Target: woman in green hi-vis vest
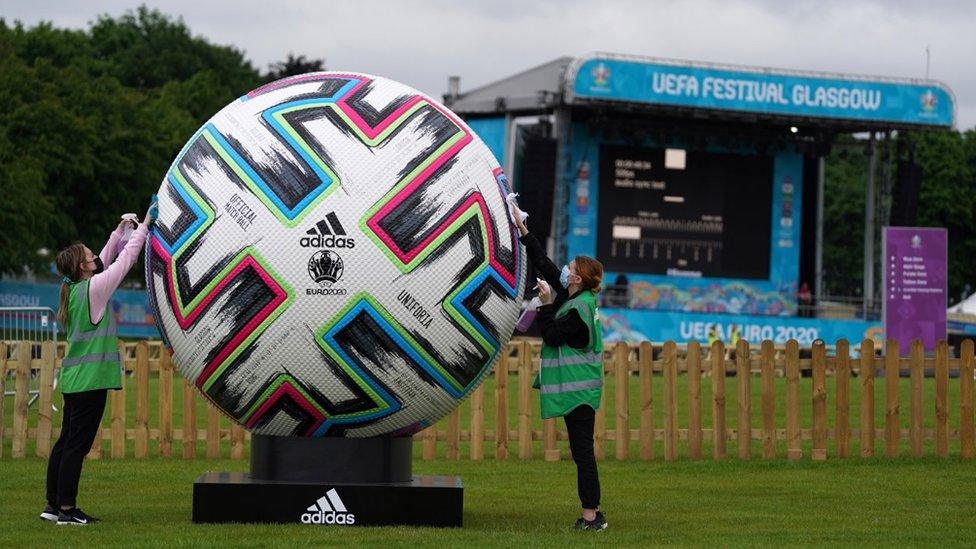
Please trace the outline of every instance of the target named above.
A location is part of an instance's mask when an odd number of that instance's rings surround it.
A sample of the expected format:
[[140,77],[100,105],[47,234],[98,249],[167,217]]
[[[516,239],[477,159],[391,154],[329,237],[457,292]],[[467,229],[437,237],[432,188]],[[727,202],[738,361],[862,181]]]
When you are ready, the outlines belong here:
[[539,297],[543,304],[536,313],[543,341],[540,369],[537,385],[540,391],[541,412],[544,419],[562,416],[566,423],[572,455],[577,467],[578,492],[583,514],[574,524],[575,529],[600,531],[607,528],[606,518],[600,510],[600,486],[593,441],[595,414],[600,405],[603,378],[602,357],[602,331],[597,308],[597,295],[600,291],[604,268],[598,260],[585,256],[578,256],[560,270],[546,255],[541,244],[527,229],[524,215],[512,198],[509,202],[529,260],[538,275]]
[[48,503],[39,518],[63,525],[83,525],[98,520],[80,510],[76,501],[83,462],[96,437],[104,411],[108,390],[121,388],[121,367],[115,321],[108,303],[111,296],[140,256],[148,231],[157,211],[155,194],[143,222],[133,228],[134,222],[124,218],[97,256],[83,243],[75,243],[61,251],[56,258],[56,267],[63,277],[60,295],[59,321],[66,331],[67,349],[58,374],[59,385],[64,401],[61,434],[52,449],[47,470],[46,498]]

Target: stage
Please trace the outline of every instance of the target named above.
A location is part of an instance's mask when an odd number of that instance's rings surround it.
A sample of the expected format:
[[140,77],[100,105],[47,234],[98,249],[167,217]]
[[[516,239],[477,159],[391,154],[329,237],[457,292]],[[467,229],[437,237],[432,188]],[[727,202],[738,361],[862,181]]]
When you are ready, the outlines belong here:
[[875,285],[877,227],[883,224],[873,217],[876,195],[891,187],[870,174],[864,184],[869,206],[864,229],[851,235],[866,244],[863,297],[834,300],[824,292],[823,223],[825,161],[839,134],[868,134],[864,148],[873,175],[878,151],[893,130],[953,127],[955,116],[953,91],[938,82],[594,53],[577,58],[565,57],[462,94],[455,79],[445,99],[485,141],[508,174],[529,217],[529,229],[547,244],[549,254],[558,265],[582,254],[597,258],[605,265],[602,317],[608,340],[675,341],[744,338],[752,343],[771,338],[774,342],[882,338],[880,283]]

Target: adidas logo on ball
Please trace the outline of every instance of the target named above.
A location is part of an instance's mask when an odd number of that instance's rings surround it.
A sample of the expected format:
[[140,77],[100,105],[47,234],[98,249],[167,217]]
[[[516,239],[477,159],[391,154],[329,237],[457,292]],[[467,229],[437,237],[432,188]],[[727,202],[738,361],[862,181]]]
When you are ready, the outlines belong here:
[[355,515],[349,512],[340,498],[336,490],[333,488],[328,491],[325,496],[320,497],[314,504],[308,507],[306,512],[301,515],[300,521],[305,524],[351,525],[355,523]]
[[338,218],[334,212],[330,212],[324,219],[318,221],[314,227],[306,231],[307,236],[300,238],[300,246],[308,248],[355,248],[355,240],[351,237],[346,237],[346,233]]

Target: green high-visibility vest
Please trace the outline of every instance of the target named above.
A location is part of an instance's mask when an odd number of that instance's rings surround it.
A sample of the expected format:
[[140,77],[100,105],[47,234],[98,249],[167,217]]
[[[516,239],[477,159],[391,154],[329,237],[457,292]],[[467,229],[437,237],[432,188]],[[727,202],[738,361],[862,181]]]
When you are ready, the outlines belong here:
[[556,313],[556,319],[563,316],[575,308],[590,332],[589,342],[585,348],[577,349],[567,345],[553,347],[546,345],[542,346],[540,372],[537,382],[540,390],[541,415],[544,419],[562,416],[567,414],[580,405],[588,405],[597,411],[601,400],[603,377],[602,354],[602,329],[599,319],[595,293],[591,291],[583,291],[577,296],[566,301]]
[[71,284],[68,304],[67,327],[67,350],[61,365],[59,376],[59,383],[62,393],[75,393],[99,389],[121,389],[121,364],[118,350],[116,325],[111,311],[106,310],[98,324],[92,324],[90,319],[89,280]]

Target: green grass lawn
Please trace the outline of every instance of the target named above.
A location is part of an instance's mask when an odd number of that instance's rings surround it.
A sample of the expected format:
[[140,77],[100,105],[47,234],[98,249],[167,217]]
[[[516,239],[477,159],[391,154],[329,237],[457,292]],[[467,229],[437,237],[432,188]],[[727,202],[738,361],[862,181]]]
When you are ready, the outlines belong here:
[[245,470],[246,462],[154,459],[87,462],[78,503],[105,522],[85,527],[58,527],[35,518],[43,506],[44,460],[0,460],[0,547],[79,546],[292,546],[309,544],[337,546],[519,546],[524,547],[611,544],[625,546],[674,545],[750,546],[761,545],[971,545],[976,537],[972,488],[976,483],[976,465],[956,460],[835,460],[824,463],[775,461],[675,462],[608,461],[600,464],[604,508],[611,528],[603,533],[572,532],[569,527],[578,514],[573,462],[511,461],[415,461],[415,473],[461,474],[465,487],[464,528],[456,529],[389,527],[344,528],[298,525],[197,525],[190,522],[192,481],[206,470]]

